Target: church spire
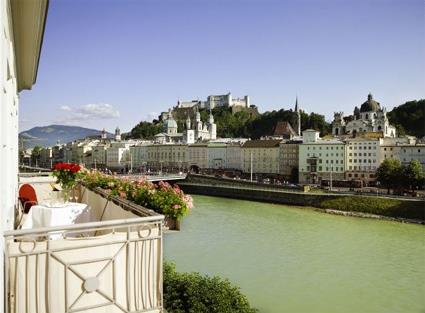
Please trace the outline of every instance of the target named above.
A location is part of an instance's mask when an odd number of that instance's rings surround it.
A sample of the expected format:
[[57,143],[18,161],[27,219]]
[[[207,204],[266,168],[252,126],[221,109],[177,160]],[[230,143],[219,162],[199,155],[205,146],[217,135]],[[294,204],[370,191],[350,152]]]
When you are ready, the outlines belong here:
[[295,113],[296,115],[294,123],[294,129],[296,132],[297,136],[301,136],[301,116],[298,105],[298,96],[296,96],[295,109]]

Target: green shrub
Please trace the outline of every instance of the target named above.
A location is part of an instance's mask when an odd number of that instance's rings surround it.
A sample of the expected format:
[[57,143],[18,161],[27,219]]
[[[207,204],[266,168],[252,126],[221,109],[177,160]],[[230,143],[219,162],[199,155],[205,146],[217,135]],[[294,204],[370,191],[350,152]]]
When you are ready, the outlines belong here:
[[350,211],[361,212],[380,215],[394,217],[408,218],[425,220],[425,208],[424,201],[405,201],[396,199],[353,196],[345,196],[334,199],[322,201],[319,206],[321,208],[328,209],[332,209],[344,211]]
[[232,286],[228,280],[215,277],[204,276],[197,273],[177,273],[173,263],[164,262],[164,306],[168,313],[253,313],[258,311],[251,308],[246,297],[242,295],[238,287]]

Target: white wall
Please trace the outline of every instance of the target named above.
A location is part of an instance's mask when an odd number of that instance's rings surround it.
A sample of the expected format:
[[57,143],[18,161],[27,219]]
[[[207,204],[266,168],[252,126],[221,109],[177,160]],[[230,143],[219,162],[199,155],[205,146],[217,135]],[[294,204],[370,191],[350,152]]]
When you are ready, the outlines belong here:
[[[12,31],[8,11],[7,1],[0,1],[0,23],[1,27],[0,32],[0,81],[1,85],[0,94],[0,193],[0,264],[3,265],[3,253],[4,249],[3,238],[3,231],[13,229],[14,210],[17,197],[18,183],[18,100],[14,52],[12,42]],[[0,270],[0,285],[2,291],[4,281],[3,270]],[[0,310],[4,308],[3,291],[0,294]]]

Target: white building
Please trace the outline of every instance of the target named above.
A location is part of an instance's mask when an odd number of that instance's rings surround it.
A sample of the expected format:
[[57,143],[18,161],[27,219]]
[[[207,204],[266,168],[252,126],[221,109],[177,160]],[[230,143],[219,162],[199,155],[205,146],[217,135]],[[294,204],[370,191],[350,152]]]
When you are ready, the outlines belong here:
[[147,151],[148,158],[147,159],[147,166],[154,170],[181,171],[185,170],[188,165],[188,150],[188,146],[185,144],[156,144],[148,146]]
[[213,169],[223,169],[227,168],[227,145],[224,143],[209,143],[208,146],[208,168]]
[[416,160],[420,163],[421,163],[423,169],[425,172],[425,144],[417,144],[415,145],[400,145],[399,148],[399,153],[398,155],[400,160],[403,165],[407,166],[412,160]]
[[306,183],[319,184],[323,180],[330,180],[331,178],[335,180],[344,180],[345,166],[345,143],[337,139],[326,140],[319,138],[319,132],[310,129],[303,131],[303,143],[299,145],[299,183]]
[[240,107],[249,108],[251,104],[249,96],[247,95],[241,98],[234,98],[231,93],[229,93],[222,95],[209,95],[206,101],[195,100],[189,101],[177,101],[177,108],[193,108],[197,107],[199,109],[203,108],[212,109],[216,107],[234,107],[238,106]]
[[385,108],[381,108],[380,103],[374,100],[371,94],[369,94],[367,101],[360,105],[360,110],[356,107],[353,115],[346,117],[345,118],[343,112],[338,112],[334,113],[334,120],[332,123],[332,132],[333,136],[350,135],[354,137],[359,133],[374,132],[381,132],[383,137],[396,137],[397,135],[395,127],[389,124],[389,121],[387,117],[387,113]]
[[155,135],[155,143],[159,144],[176,143],[192,144],[198,141],[207,140],[211,140],[216,139],[216,135],[217,131],[213,116],[211,110],[209,116],[208,120],[205,124],[201,120],[201,116],[199,111],[196,107],[195,121],[193,126],[189,117],[189,115],[186,120],[186,130],[182,133],[178,133],[178,126],[172,114],[171,109],[169,112],[163,126],[163,132]]
[[120,171],[128,168],[130,164],[130,146],[135,144],[134,142],[128,141],[123,141],[119,142],[112,142],[110,146],[106,151],[106,167],[111,170],[116,171]]
[[145,141],[143,142],[139,142],[139,143],[135,145],[130,147],[131,167],[132,165],[133,170],[136,169],[142,169],[146,170],[146,168],[148,160],[148,152],[149,146],[153,143],[149,141]]
[[382,163],[385,159],[389,158],[398,159],[405,166],[409,164],[412,160],[416,160],[420,162],[425,171],[425,144],[417,143],[409,138],[397,138],[400,140],[390,140],[386,138],[380,139],[380,158],[379,162]]
[[366,183],[377,180],[375,173],[380,163],[380,139],[364,138],[350,138],[345,140],[346,146],[346,180],[360,180]]
[[206,169],[208,166],[208,144],[204,143],[197,143],[189,145],[188,146],[188,167],[192,170],[196,171],[200,169]]
[[[18,147],[18,124],[19,100],[18,93],[25,89],[31,89],[36,81],[47,12],[48,0],[19,1],[1,0],[0,5],[0,22],[1,26],[0,45],[0,80],[1,86],[0,109],[0,225],[0,234],[2,238],[0,242],[0,265],[4,264],[4,246],[3,231],[13,230],[15,212],[18,196]],[[2,292],[0,292],[0,311],[5,307],[3,298],[4,276],[3,267],[0,271],[0,284]]]

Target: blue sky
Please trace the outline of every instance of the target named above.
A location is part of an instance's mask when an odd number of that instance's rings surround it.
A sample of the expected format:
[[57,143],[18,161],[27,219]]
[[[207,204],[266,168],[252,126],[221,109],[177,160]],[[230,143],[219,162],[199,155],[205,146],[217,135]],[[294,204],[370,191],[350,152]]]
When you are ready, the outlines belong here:
[[252,103],[258,105],[261,111],[292,107],[297,94],[301,107],[308,112],[318,112],[331,119],[334,111],[352,112],[354,106],[364,102],[369,92],[388,109],[409,100],[425,98],[425,6],[422,0],[190,0],[51,0],[49,10],[37,81],[32,91],[22,91],[20,105],[20,130],[56,123],[112,130],[119,125],[123,131],[128,131],[141,120],[148,120],[175,104],[178,100],[205,99],[207,95],[231,92],[235,96],[250,95]]

